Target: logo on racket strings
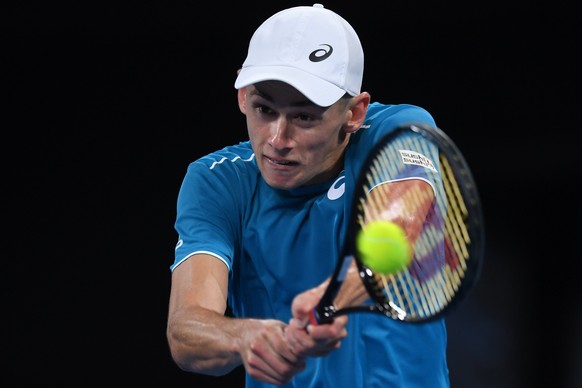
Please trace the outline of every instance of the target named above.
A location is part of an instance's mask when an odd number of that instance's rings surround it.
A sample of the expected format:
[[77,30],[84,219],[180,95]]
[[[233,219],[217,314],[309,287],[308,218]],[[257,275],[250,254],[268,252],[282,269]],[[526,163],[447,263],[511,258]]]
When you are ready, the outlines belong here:
[[399,150],[402,160],[404,164],[416,165],[424,167],[429,169],[435,172],[438,172],[435,167],[431,159],[430,159],[424,155],[414,151],[408,150]]

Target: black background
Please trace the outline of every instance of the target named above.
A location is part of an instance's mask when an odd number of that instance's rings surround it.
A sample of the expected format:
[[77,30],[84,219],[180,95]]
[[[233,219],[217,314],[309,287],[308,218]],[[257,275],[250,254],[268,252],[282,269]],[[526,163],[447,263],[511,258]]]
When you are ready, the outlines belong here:
[[[246,139],[245,122],[237,107],[233,84],[237,68],[243,63],[251,33],[266,18],[284,7],[312,3],[252,1],[233,4],[160,1],[54,3],[24,1],[2,7],[1,18],[4,110],[2,147],[4,224],[3,285],[6,354],[1,378],[16,386],[46,385],[83,386],[123,383],[197,387],[242,382],[242,369],[220,379],[181,372],[171,359],[164,335],[175,234],[173,229],[176,196],[188,163],[212,150]],[[575,200],[579,90],[573,88],[580,68],[576,65],[575,13],[556,4],[533,5],[528,2],[393,2],[324,4],[344,16],[358,31],[367,55],[363,89],[383,103],[412,103],[430,110],[437,122],[462,148],[479,184],[487,225],[487,255],[480,282],[467,301],[448,318],[450,373],[453,387],[582,387],[582,319],[577,269],[580,256],[574,248],[579,232],[580,207]]]

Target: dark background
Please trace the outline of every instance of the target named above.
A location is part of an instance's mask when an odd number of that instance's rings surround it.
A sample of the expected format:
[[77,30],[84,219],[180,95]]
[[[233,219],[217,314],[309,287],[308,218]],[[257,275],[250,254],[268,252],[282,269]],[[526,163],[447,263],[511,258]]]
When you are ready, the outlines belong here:
[[[175,235],[173,228],[177,192],[188,163],[217,148],[246,139],[246,126],[236,104],[234,74],[243,61],[251,34],[265,18],[285,7],[312,3],[252,1],[234,4],[157,1],[57,3],[24,1],[2,6],[1,19],[4,111],[2,144],[4,229],[2,288],[5,302],[4,367],[0,378],[14,386],[86,386],[121,383],[200,387],[242,381],[241,369],[220,379],[181,372],[171,360],[164,336]],[[480,283],[465,303],[448,318],[451,387],[582,387],[582,319],[577,269],[580,256],[574,249],[579,231],[580,206],[574,201],[576,177],[579,90],[573,88],[580,68],[574,61],[576,14],[556,3],[537,6],[526,2],[429,2],[392,1],[323,3],[345,17],[358,31],[366,53],[364,87],[374,99],[386,103],[411,103],[427,108],[465,153],[480,188],[487,225],[486,260]]]

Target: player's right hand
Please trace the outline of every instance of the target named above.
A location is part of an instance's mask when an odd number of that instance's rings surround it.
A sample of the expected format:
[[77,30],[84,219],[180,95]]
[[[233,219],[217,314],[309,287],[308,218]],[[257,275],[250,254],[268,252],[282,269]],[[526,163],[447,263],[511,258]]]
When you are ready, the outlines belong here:
[[299,372],[305,368],[305,362],[304,358],[291,350],[284,334],[286,327],[285,323],[275,320],[256,320],[251,319],[246,320],[244,333],[240,336],[239,350],[246,372],[252,377],[258,380],[277,385],[282,385],[287,383]]

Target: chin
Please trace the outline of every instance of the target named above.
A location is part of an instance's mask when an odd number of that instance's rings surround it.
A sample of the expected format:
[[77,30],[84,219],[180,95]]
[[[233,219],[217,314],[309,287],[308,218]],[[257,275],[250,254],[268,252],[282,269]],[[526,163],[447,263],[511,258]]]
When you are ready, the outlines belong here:
[[271,187],[276,189],[287,190],[295,188],[299,186],[295,180],[291,180],[287,178],[284,179],[280,176],[276,178],[270,177],[266,177],[263,174],[263,178],[267,184]]

